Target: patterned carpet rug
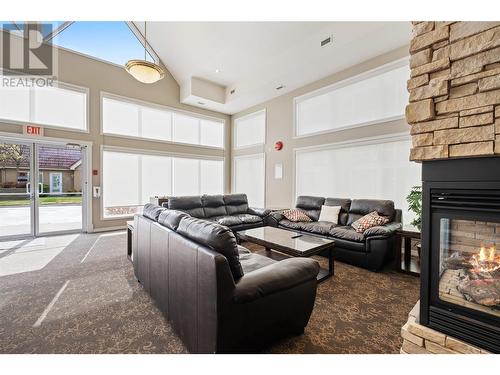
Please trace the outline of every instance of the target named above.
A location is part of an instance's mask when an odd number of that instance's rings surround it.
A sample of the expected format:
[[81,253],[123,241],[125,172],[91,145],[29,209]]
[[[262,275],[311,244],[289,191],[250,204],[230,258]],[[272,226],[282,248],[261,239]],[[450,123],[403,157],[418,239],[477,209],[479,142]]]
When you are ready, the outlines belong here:
[[[131,263],[126,258],[126,238],[123,232],[104,234],[84,234],[67,237],[67,244],[52,243],[49,239],[39,239],[19,244],[0,243],[0,353],[185,353],[186,349],[134,277]],[[419,278],[390,271],[375,273],[341,263],[335,262],[335,276],[320,284],[314,310],[304,335],[286,338],[263,352],[270,353],[398,353],[401,345],[400,328],[406,321],[408,313],[419,298]],[[31,268],[23,273],[23,266],[29,263]],[[258,252],[258,247],[252,244],[251,249]],[[34,256],[42,261],[33,262]],[[325,259],[317,258],[325,265]]]

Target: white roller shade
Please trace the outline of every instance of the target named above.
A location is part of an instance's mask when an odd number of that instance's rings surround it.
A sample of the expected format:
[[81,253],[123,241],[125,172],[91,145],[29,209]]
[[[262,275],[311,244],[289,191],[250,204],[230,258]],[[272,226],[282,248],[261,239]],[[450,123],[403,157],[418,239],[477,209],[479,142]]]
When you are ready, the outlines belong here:
[[266,119],[266,111],[259,111],[234,120],[234,148],[239,148],[257,145],[261,145],[265,143]]
[[255,207],[265,207],[265,159],[264,154],[257,154],[255,155],[251,155],[239,156],[234,158],[233,177],[233,193],[243,193],[247,194],[249,205]]
[[102,158],[103,164],[103,217],[118,217],[129,216],[134,213],[141,212],[143,205],[149,202],[151,197],[157,196],[217,194],[224,194],[224,185],[223,160],[212,160],[132,153],[124,151],[104,150]]
[[224,148],[224,122],[205,118],[195,114],[180,112],[156,105],[150,105],[130,99],[122,99],[110,94],[105,94],[102,99],[102,111],[103,115],[102,126],[104,134],[118,135],[188,144]]
[[295,162],[296,180],[296,196],[303,195],[309,195],[325,197],[386,199],[393,200],[396,207],[403,210],[404,223],[408,223],[412,220],[412,216],[408,211],[408,206],[405,198],[410,191],[411,187],[421,184],[421,169],[420,164],[409,161],[409,151],[411,147],[411,141],[406,136],[393,139],[380,140],[374,143],[365,143],[337,146],[325,146],[320,149],[300,150],[296,151]]
[[405,106],[408,102],[408,93],[406,87],[406,82],[409,77],[409,68],[406,61],[400,61],[371,72],[365,73],[309,94],[296,98],[294,102],[295,108],[295,135],[300,136],[343,129],[358,126],[388,121],[404,117]]

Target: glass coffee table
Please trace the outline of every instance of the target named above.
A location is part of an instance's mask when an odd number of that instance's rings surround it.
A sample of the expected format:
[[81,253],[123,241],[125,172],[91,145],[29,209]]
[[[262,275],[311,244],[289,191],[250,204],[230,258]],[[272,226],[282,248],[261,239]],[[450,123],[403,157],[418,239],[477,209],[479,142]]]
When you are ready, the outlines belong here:
[[317,278],[319,283],[334,275],[334,262],[333,258],[334,240],[325,239],[317,237],[270,226],[263,227],[246,230],[238,232],[238,237],[242,240],[257,244],[265,247],[266,251],[274,250],[292,257],[310,257],[326,251],[328,255],[328,269],[321,268]]

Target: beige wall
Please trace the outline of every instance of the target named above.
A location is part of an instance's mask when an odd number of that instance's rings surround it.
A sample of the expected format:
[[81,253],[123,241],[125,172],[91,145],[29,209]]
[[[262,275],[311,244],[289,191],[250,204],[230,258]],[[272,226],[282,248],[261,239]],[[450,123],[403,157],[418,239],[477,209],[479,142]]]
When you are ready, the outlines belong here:
[[[92,185],[101,186],[102,171],[100,170],[101,158],[101,146],[108,145],[175,153],[225,157],[225,190],[228,191],[230,187],[230,131],[229,126],[230,116],[182,104],[179,100],[179,86],[168,72],[164,79],[154,84],[148,85],[142,84],[131,77],[122,67],[100,61],[75,53],[64,50],[59,50],[57,76],[60,81],[85,87],[90,90],[89,101],[89,116],[90,134],[45,128],[44,136],[51,137],[92,142],[92,169],[99,170],[99,176],[92,176]],[[100,135],[100,95],[101,91],[177,108],[226,120],[226,150],[209,149],[192,146],[177,145],[145,140],[136,140]],[[101,220],[100,200],[92,198],[92,215],[94,228],[125,226],[125,220]],[[0,123],[0,132],[5,132],[17,134],[22,134],[22,126],[15,124]]]
[[[318,89],[401,58],[408,56],[408,45],[357,65],[295,90],[291,92],[233,115],[232,122],[237,118],[259,110],[266,109],[267,116],[265,148],[261,146],[232,151],[233,156],[252,154],[265,151],[266,161],[266,207],[289,207],[293,202],[293,149],[297,148],[345,141],[374,136],[380,136],[386,134],[408,132],[408,126],[405,120],[399,120],[329,133],[303,138],[293,138],[293,98]],[[279,180],[274,180],[274,167],[276,163],[283,163],[283,178]],[[274,151],[274,142],[283,140],[284,146],[281,151]]]

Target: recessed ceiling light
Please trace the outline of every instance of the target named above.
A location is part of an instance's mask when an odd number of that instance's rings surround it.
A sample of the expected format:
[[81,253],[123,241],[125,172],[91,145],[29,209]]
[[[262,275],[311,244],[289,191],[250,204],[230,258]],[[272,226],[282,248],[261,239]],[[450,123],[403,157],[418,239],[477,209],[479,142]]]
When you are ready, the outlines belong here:
[[220,73],[220,69],[215,69],[215,73]]

